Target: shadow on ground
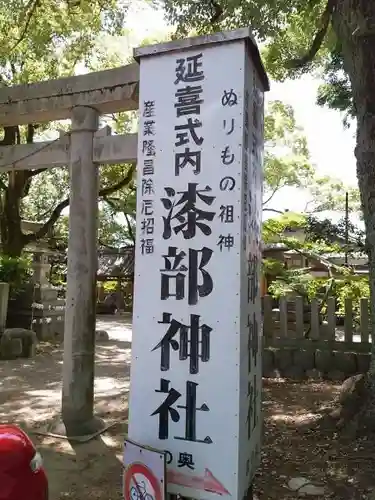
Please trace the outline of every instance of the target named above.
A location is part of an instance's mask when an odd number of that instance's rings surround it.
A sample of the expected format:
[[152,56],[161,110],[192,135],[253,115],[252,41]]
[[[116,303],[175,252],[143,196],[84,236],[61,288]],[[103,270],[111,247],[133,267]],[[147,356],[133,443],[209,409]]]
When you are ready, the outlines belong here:
[[40,436],[33,434],[33,429],[23,425],[23,429],[31,436],[38,450],[42,455],[49,482],[49,488],[50,500],[60,500],[64,499],[79,500],[119,500],[123,498],[122,491],[122,442],[127,428],[119,424],[111,429],[101,436],[87,443],[81,444],[71,443],[66,440]]
[[373,473],[374,441],[367,439],[349,439],[336,434],[330,436],[312,424],[319,418],[319,412],[322,407],[330,404],[338,394],[341,386],[326,382],[317,383],[311,382],[293,382],[281,379],[274,380],[264,379],[263,404],[265,420],[264,429],[264,439],[262,453],[262,464],[256,478],[256,490],[261,500],[271,499],[296,500],[297,493],[289,491],[286,485],[292,477],[303,477],[318,485],[324,485],[327,493],[322,497],[314,496],[315,500],[335,499],[340,500],[357,500],[375,498],[368,495],[368,490],[375,486]]
[[[10,420],[36,426],[45,421],[53,418],[60,408],[61,390],[62,357],[63,351],[62,346],[50,344],[42,344],[34,359],[20,359],[2,362],[0,364],[0,422]],[[96,349],[95,380],[95,400],[99,411],[112,419],[122,418],[115,409],[119,405],[113,400],[125,399],[128,391],[131,354],[131,343],[112,339],[111,341],[97,344]]]
[[[298,382],[264,379],[263,406],[265,419],[262,463],[256,478],[256,492],[260,500],[295,500],[298,493],[289,491],[286,486],[290,478],[302,476],[317,484],[324,484],[327,494],[321,498],[314,496],[315,500],[331,499],[344,500],[375,499],[366,491],[375,485],[373,470],[375,442],[369,438],[353,441],[336,435],[330,436],[315,428],[307,431],[305,423],[314,421],[321,407],[330,404],[341,387],[328,382]],[[127,431],[127,398],[129,387],[129,373],[131,350],[131,328],[130,319],[107,317],[98,321],[97,328],[109,331],[111,341],[98,343],[96,347],[96,365],[95,394],[96,414],[116,424],[100,437],[85,444],[72,444],[67,441],[33,434],[33,438],[43,455],[50,481],[51,500],[118,500],[122,498],[121,464],[123,439]],[[42,344],[35,359],[0,362],[0,422],[11,421],[20,423],[28,433],[42,429],[60,412],[62,356],[62,345]]]
[[61,379],[63,360],[63,345],[56,343],[40,343],[34,359],[20,359],[0,362],[0,422],[14,422],[19,424],[30,434],[44,458],[49,479],[51,500],[70,499],[89,500],[116,500],[122,498],[121,479],[122,468],[121,463],[123,438],[126,434],[128,413],[127,402],[131,356],[131,324],[130,317],[104,316],[97,319],[97,329],[108,331],[111,340],[96,343],[95,376],[95,413],[110,423],[116,424],[98,438],[87,443],[77,445],[66,440],[37,435],[33,431],[45,431],[60,412],[61,390]]

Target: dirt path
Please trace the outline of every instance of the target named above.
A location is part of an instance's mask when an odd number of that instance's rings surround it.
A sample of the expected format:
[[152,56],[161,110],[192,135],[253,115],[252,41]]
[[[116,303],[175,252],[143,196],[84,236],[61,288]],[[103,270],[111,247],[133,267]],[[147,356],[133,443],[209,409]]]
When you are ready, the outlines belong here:
[[[64,499],[104,499],[109,500],[121,498],[121,466],[122,438],[126,432],[127,410],[127,396],[129,385],[129,373],[131,350],[131,325],[129,317],[102,316],[97,323],[97,328],[107,330],[111,340],[97,344],[95,390],[96,413],[110,422],[116,422],[115,426],[101,438],[82,445],[72,447],[67,441],[33,436],[44,458],[47,467],[51,489],[51,500]],[[49,423],[59,414],[61,393],[62,345],[44,344],[39,349],[34,359],[5,361],[0,362],[0,422],[15,421],[27,430],[46,430]]]
[[[297,498],[297,493],[290,492],[286,486],[289,478],[301,476],[326,486],[326,494],[321,497],[312,497],[318,500],[328,499],[347,500],[375,499],[366,492],[374,483],[373,471],[374,443],[367,440],[352,442],[314,432],[301,431],[301,426],[320,406],[330,402],[338,390],[338,386],[327,383],[294,383],[283,380],[269,380],[264,382],[263,406],[265,418],[264,444],[262,452],[262,466],[256,478],[256,492],[260,500],[291,500]],[[95,392],[96,413],[116,425],[99,438],[86,444],[72,445],[64,440],[32,435],[45,460],[50,482],[50,500],[72,499],[77,500],[118,500],[122,498],[121,487],[121,462],[123,437],[126,433],[127,411],[127,395],[129,387],[129,372],[131,349],[131,326],[129,317],[112,317],[100,318],[97,327],[109,331],[110,341],[97,344]],[[58,345],[44,344],[34,359],[0,362],[0,422],[13,421],[20,423],[27,431],[46,429],[46,425],[58,415],[60,407],[62,355],[62,347]]]

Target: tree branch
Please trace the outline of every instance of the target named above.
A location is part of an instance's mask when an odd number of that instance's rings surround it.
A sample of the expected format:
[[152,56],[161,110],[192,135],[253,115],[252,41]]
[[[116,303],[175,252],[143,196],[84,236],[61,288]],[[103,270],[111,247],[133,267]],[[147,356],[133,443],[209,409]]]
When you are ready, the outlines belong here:
[[126,220],[129,233],[130,236],[132,240],[134,245],[135,245],[135,238],[133,230],[131,226],[131,225],[128,214],[125,212],[123,212]]
[[31,178],[32,178],[38,175],[43,172],[48,170],[48,168],[41,168],[43,169],[39,169],[29,170],[28,173],[28,177]]
[[0,142],[0,146],[8,146],[16,144],[17,140],[17,133],[18,127],[16,126],[13,126],[9,127],[4,127],[4,136],[2,140]]
[[283,211],[271,208],[263,208],[262,211],[265,212],[267,211],[272,212],[279,214],[283,214],[286,212],[284,211]]
[[[334,270],[339,273],[343,274],[344,270],[347,269],[342,266],[337,266],[339,265],[334,264],[327,259],[316,253],[312,251],[304,249],[304,250],[299,249],[292,245],[288,244],[288,240],[283,240],[285,239],[280,238],[280,242],[285,244],[289,248],[305,258],[317,260],[321,264],[327,268],[327,271],[331,279],[333,277],[332,270]],[[274,232],[275,235],[279,233]],[[268,228],[272,233],[273,231]]]
[[135,165],[131,165],[131,166],[125,178],[113,185],[105,188],[99,191],[99,197],[103,198],[104,197],[108,196],[122,188],[128,185],[131,181],[133,177],[135,170]]
[[[322,311],[327,302],[329,295],[332,290],[335,281],[332,275],[332,273],[330,273],[330,278],[327,283],[325,293],[320,303],[318,310],[318,320],[321,313]],[[312,327],[311,322],[310,325],[305,334],[304,333],[304,338],[308,339],[310,338],[310,334]]]
[[53,211],[50,217],[46,222],[39,230],[34,233],[29,234],[25,235],[25,240],[27,244],[31,242],[36,241],[44,237],[57,221],[61,215],[62,211],[67,207],[68,207],[70,202],[70,198],[67,198],[58,204]]
[[7,186],[4,181],[0,178],[0,189],[5,190],[7,189]]
[[301,69],[312,61],[320,49],[326,35],[330,22],[332,14],[336,6],[337,0],[328,0],[320,21],[321,27],[315,36],[310,48],[306,54],[300,58],[291,60],[287,66],[291,69]]
[[42,220],[46,217],[52,212],[53,208],[52,208],[55,203],[53,203],[52,206],[51,206],[41,214],[39,215],[39,219]]
[[[333,269],[339,272],[343,272],[341,267],[331,263],[330,261],[313,252],[298,249],[292,246],[291,249],[300,255],[303,256],[308,259],[311,258],[316,260],[326,267],[329,275],[332,279],[332,269]],[[282,242],[286,244],[287,246],[287,243],[283,240]]]
[[30,8],[30,9],[26,16],[26,21],[23,29],[19,37],[14,44],[8,51],[8,55],[16,49],[21,42],[22,42],[26,35],[33,16],[35,14],[36,10],[39,5],[40,0],[30,0],[30,1],[26,7],[26,10]]
[[37,125],[29,124],[27,126],[26,143],[28,144],[32,144],[34,141],[34,137],[36,128],[38,128]]
[[[53,211],[50,217],[40,229],[34,233],[25,235],[26,244],[37,240],[43,238],[54,225],[60,217],[62,212],[65,208],[69,206],[70,202],[70,198],[67,198],[58,204]],[[126,177],[117,183],[111,186],[104,188],[99,191],[99,197],[107,196],[120,189],[130,183],[133,177],[133,174],[135,170],[135,165],[132,165],[127,174]]]
[[283,186],[278,185],[272,192],[268,199],[262,203],[263,206],[270,202],[274,196]]
[[308,208],[310,204],[314,203],[314,200],[309,200],[311,201],[307,201],[305,205],[304,212],[305,213],[309,212],[308,211]]
[[[133,230],[131,226],[131,225],[128,214],[123,210],[119,210],[116,206],[114,202],[115,201],[108,198],[105,198],[105,200],[112,209],[117,212],[121,211],[122,212],[124,216],[126,221],[129,234],[129,235],[133,242],[134,245],[135,243],[135,238]],[[120,200],[115,200],[118,201]]]
[[214,24],[218,22],[223,13],[223,9],[221,5],[215,0],[210,0],[210,3],[213,10],[213,12],[212,16],[210,20],[210,24]]
[[341,266],[337,266],[339,265],[334,264],[327,259],[323,257],[315,252],[305,249],[301,250],[294,245],[287,239],[281,237],[279,232],[275,231],[268,227],[267,230],[279,237],[280,243],[284,243],[289,249],[294,251],[298,253],[298,254],[307,258],[311,258],[316,260],[326,267],[331,278],[332,276],[332,269],[340,273],[343,273],[344,269],[348,269]]

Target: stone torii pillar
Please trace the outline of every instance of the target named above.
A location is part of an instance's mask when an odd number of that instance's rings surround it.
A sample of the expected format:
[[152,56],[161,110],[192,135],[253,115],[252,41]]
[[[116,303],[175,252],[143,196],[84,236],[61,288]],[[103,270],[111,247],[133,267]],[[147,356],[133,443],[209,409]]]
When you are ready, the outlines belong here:
[[93,163],[93,143],[94,135],[98,128],[98,112],[92,107],[79,106],[72,109],[72,119],[70,153],[70,201],[69,224],[68,259],[63,366],[62,415],[66,436],[88,436],[103,430],[104,425],[100,419],[94,417],[94,366],[95,344],[96,304],[97,244],[98,207],[99,176],[98,166]]

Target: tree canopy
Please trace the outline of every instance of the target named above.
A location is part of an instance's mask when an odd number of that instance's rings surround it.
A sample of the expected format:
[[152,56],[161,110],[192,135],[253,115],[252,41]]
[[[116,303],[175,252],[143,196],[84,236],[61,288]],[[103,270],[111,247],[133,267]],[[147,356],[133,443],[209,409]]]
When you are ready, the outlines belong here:
[[278,211],[276,207],[270,208],[274,196],[285,187],[291,187],[303,190],[307,200],[304,212],[313,213],[331,210],[345,210],[346,193],[349,193],[349,203],[352,211],[359,211],[359,192],[357,188],[345,185],[341,180],[332,178],[326,175],[321,175],[311,161],[306,137],[303,130],[296,121],[293,108],[279,101],[271,101],[266,108],[264,137],[265,138],[264,173],[264,187],[263,208],[267,211]]
[[[103,34],[116,35],[123,34],[123,26],[128,6],[127,2],[109,0],[79,1],[31,0],[27,2],[12,0],[10,2],[0,1],[0,84],[4,86],[35,82],[74,74],[79,65],[94,66],[104,66],[108,63],[96,49],[98,45],[98,36]],[[11,256],[18,256],[24,247],[32,241],[48,235],[63,211],[69,205],[67,169],[61,168],[56,170],[18,171],[0,176],[0,229],[3,252]],[[132,185],[134,168],[127,165],[115,165],[101,168],[101,190],[100,195],[102,199],[121,189],[128,189]],[[10,145],[24,142],[31,143],[38,139],[49,137],[51,132],[57,128],[61,129],[64,125],[51,123],[46,125],[30,124],[19,127],[6,127],[0,145]],[[21,227],[21,218],[45,223],[35,234],[23,234]],[[120,117],[122,129],[127,126],[128,118]],[[111,221],[107,208],[106,217],[102,216],[101,220]],[[109,65],[113,64],[113,58],[108,53]]]
[[290,78],[298,78],[303,72],[312,71],[319,74],[325,83],[320,86],[317,103],[345,112],[345,123],[349,124],[349,119],[354,117],[354,108],[350,80],[344,68],[342,54],[342,47],[330,23],[332,10],[336,2],[335,0],[244,0],[231,0],[227,1],[211,0],[207,3],[190,2],[189,0],[155,0],[155,5],[161,5],[165,8],[167,19],[177,26],[177,36],[194,32],[201,34],[219,30],[233,29],[250,25],[257,40],[261,45],[266,68],[271,77],[280,81]]
[[[7,2],[0,3],[0,22],[2,42],[0,52],[0,80],[2,84],[27,83],[73,74],[78,66],[84,64],[90,71],[111,67],[122,63],[121,58],[98,41],[103,34],[116,35],[123,33],[123,24],[130,2],[119,2],[112,0],[84,2],[45,0],[31,1],[26,4],[13,0],[10,9]],[[68,176],[66,168],[57,170],[15,172],[14,179],[4,174],[0,185],[1,217],[1,235],[4,249],[8,254],[18,255],[27,242],[48,235],[54,225],[61,242],[66,238],[66,220],[58,220],[68,203]],[[265,122],[266,153],[265,158],[265,187],[264,208],[269,211],[274,196],[283,186],[307,189],[310,197],[307,209],[311,212],[343,207],[344,188],[342,182],[317,175],[311,163],[305,136],[296,123],[293,110],[277,100],[270,103]],[[220,27],[231,29],[255,13],[259,22],[256,35],[264,42],[268,68],[281,77],[291,74],[273,63],[286,55],[279,53],[286,39],[291,36],[290,31],[280,32],[280,18],[274,15],[280,6],[266,1],[259,12],[258,2],[229,2],[223,10],[217,2],[211,2],[212,10],[204,9],[191,2],[167,2],[162,3],[170,20],[177,21],[180,33],[193,29],[199,32],[211,31]],[[131,168],[127,166],[116,165],[101,168],[101,181],[102,187],[100,209],[100,241],[103,245],[118,246],[131,242],[134,235],[135,211],[135,193]],[[6,129],[2,145],[32,141],[39,137],[48,135],[54,124],[46,126],[32,124],[24,127]],[[45,223],[35,235],[23,235],[19,225],[22,218]],[[119,133],[128,130],[135,118],[124,115],[110,118],[110,123]],[[296,46],[302,50],[314,28],[313,17],[311,13],[309,32],[304,31],[302,24],[294,35],[299,40]],[[324,51],[324,59],[334,73],[336,61],[330,60],[331,54],[328,49]],[[329,90],[322,91],[321,101],[332,105]],[[350,190],[351,202],[358,205],[358,191]],[[312,13],[320,12],[317,1]],[[235,20],[230,17],[235,12],[241,16]],[[287,10],[287,2],[281,8]],[[302,1],[295,4],[301,8]]]

